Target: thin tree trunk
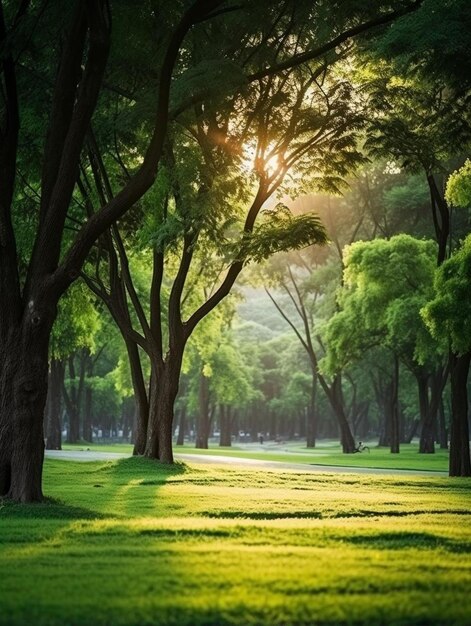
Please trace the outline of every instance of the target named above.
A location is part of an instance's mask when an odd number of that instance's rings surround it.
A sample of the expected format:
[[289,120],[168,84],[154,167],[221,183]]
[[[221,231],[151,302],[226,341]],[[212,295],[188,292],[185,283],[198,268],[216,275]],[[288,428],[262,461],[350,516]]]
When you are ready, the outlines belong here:
[[135,405],[135,429],[133,435],[134,446],[133,455],[140,455],[144,454],[146,448],[147,432],[149,417],[149,400],[143,374],[139,351],[136,343],[124,337],[130,366]]
[[83,355],[85,360],[85,370],[86,378],[84,378],[84,402],[82,434],[83,440],[91,443],[93,440],[92,407],[92,402],[93,390],[90,383],[90,380],[93,375],[95,361],[88,350],[86,350]]
[[314,448],[316,444],[317,430],[316,410],[317,388],[317,373],[313,370],[312,375],[311,392],[310,401],[306,416],[306,448]]
[[439,441],[440,449],[448,449],[448,435],[446,423],[445,409],[443,400],[443,396],[440,401],[439,414]]
[[90,443],[93,441],[93,432],[92,417],[91,413],[92,409],[92,389],[90,385],[86,383],[85,392],[85,398],[83,420],[83,440]]
[[417,376],[421,430],[419,449],[419,453],[435,453],[433,431],[433,427],[430,403],[429,398],[429,377],[423,373]]
[[186,425],[186,405],[181,408],[179,419],[179,428],[178,435],[176,443],[176,445],[181,446],[185,445],[184,444],[184,440]]
[[231,426],[232,424],[232,420],[230,408],[226,405],[222,404],[220,407],[220,440],[219,445],[221,446],[230,447],[232,444],[232,430]]
[[394,372],[392,389],[391,408],[391,444],[390,449],[391,453],[395,454],[400,452],[400,435],[399,412],[399,401],[398,397],[399,387],[399,360],[396,354],[394,356]]
[[355,443],[345,411],[342,390],[341,376],[337,374],[334,379],[331,389],[331,404],[338,422],[340,430],[340,437],[343,453],[349,454],[354,452],[355,448]]
[[210,426],[209,404],[210,400],[209,385],[209,380],[201,371],[199,381],[199,411],[197,423],[197,427],[196,448],[207,449],[208,447],[209,432]]
[[70,386],[68,391],[64,382],[63,388],[63,395],[68,416],[67,443],[77,443],[80,438],[80,381],[77,387],[76,371],[75,373],[74,355],[71,355],[68,360]]
[[471,351],[460,356],[454,354],[450,354],[451,374],[451,383],[452,411],[450,441],[449,476],[471,476],[471,466],[469,440],[468,405],[467,383],[471,359]]
[[65,371],[65,365],[61,360],[52,358],[50,368],[47,405],[48,409],[46,413],[45,426],[46,449],[53,450],[61,450],[61,435],[62,431],[61,414],[62,405],[61,400]]

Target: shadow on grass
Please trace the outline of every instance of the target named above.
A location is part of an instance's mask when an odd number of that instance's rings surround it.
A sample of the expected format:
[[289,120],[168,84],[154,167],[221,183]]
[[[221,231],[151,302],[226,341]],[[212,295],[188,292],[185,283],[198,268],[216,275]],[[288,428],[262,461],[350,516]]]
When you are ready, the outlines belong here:
[[313,511],[281,511],[267,512],[227,511],[207,511],[203,513],[206,517],[218,519],[238,519],[261,520],[286,519],[322,519],[323,515],[319,512]]
[[[163,486],[169,477],[178,474],[183,474],[187,469],[185,465],[179,462],[174,465],[162,464],[154,460],[141,457],[131,457],[123,459],[101,463],[93,463],[92,467],[87,468],[87,464],[80,464],[80,477],[74,474],[74,465],[68,461],[63,461],[64,472],[54,479],[60,484],[77,486],[67,499],[46,497],[42,502],[29,504],[19,504],[5,498],[0,500],[0,518],[75,520],[86,520],[112,518],[120,517],[115,512],[108,510],[103,510],[105,505],[120,499],[123,486],[130,485],[137,487],[145,485]],[[85,494],[87,500],[97,505],[96,509],[73,504],[74,493],[82,502]],[[91,497],[86,494],[92,493]]]
[[471,553],[471,542],[464,541],[460,541],[425,532],[403,532],[390,532],[371,535],[355,535],[342,537],[342,541],[348,543],[361,546],[363,548],[397,550],[401,550],[410,548],[427,549],[443,549],[449,552],[458,553]]
[[42,502],[31,504],[19,504],[7,499],[0,499],[0,519],[4,518],[31,519],[81,520],[102,519],[113,516],[103,514],[93,510],[77,506],[70,505],[65,503],[60,500],[51,498],[45,498]]
[[471,516],[471,511],[463,509],[428,509],[409,511],[391,509],[377,510],[367,509],[365,510],[344,511],[328,516],[334,519],[336,518],[387,517],[407,517],[419,515],[443,515],[447,514]]

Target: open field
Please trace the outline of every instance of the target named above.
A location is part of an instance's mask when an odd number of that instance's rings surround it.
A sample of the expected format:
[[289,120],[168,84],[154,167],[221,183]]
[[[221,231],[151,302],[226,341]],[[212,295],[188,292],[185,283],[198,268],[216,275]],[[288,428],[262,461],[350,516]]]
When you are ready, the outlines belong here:
[[[308,449],[301,442],[290,442],[279,444],[268,442],[262,445],[256,444],[238,444],[226,449],[213,444],[208,450],[197,449],[189,445],[174,447],[175,453],[219,455],[274,461],[337,466],[363,467],[397,469],[448,471],[448,451],[437,448],[435,454],[418,454],[418,444],[402,444],[400,454],[391,454],[388,448],[377,448],[374,443],[370,445],[370,453],[366,452],[359,454],[342,454],[340,446],[337,442],[320,442],[315,449]],[[103,445],[97,444],[71,445],[65,444],[62,449],[66,450],[89,449],[94,451],[113,452],[132,454],[132,444],[113,444]]]
[[440,477],[357,476],[268,470],[263,473],[237,468],[202,465],[166,468],[146,459],[129,458],[111,462],[79,463],[47,460],[44,479],[51,501],[40,505],[14,505],[4,502],[0,509],[0,625],[168,625],[179,626],[332,625],[467,625],[471,622],[471,495],[471,480]]

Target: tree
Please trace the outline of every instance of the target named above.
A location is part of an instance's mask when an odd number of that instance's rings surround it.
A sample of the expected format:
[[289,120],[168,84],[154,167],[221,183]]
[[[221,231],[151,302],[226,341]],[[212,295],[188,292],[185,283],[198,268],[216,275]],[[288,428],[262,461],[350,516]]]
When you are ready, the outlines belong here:
[[[156,122],[147,153],[141,166],[113,200],[104,206],[84,224],[67,250],[61,250],[63,234],[75,184],[81,151],[99,95],[109,54],[111,26],[107,2],[78,2],[67,11],[55,34],[57,38],[66,33],[60,55],[59,68],[54,81],[47,135],[41,162],[40,206],[31,255],[24,270],[18,264],[17,242],[12,217],[15,195],[15,175],[18,156],[21,100],[27,95],[25,87],[17,82],[20,59],[29,42],[45,31],[35,27],[44,15],[35,6],[28,15],[29,2],[22,3],[15,14],[13,5],[0,6],[0,38],[3,52],[1,69],[2,89],[2,115],[0,151],[0,230],[2,239],[0,249],[0,351],[2,358],[0,381],[2,401],[0,415],[0,494],[22,502],[42,499],[41,480],[44,448],[42,422],[47,390],[48,351],[50,335],[60,297],[76,278],[93,242],[152,185],[161,154],[167,122],[170,85],[174,65],[183,39],[190,28],[217,8],[222,2],[197,0],[181,17],[166,43],[159,73],[159,90],[156,109]],[[26,17],[32,19],[25,37],[21,27]]]
[[[356,242],[344,250],[344,282],[339,294],[340,310],[332,318],[326,327],[325,334],[328,354],[324,367],[333,370],[361,357],[370,348],[379,345],[386,347],[391,351],[393,358],[391,384],[387,392],[390,401],[386,404],[388,429],[391,433],[391,452],[399,452],[399,362],[404,363],[417,379],[420,401],[422,423],[421,452],[434,452],[433,429],[439,406],[439,401],[446,377],[436,380],[432,388],[432,398],[433,402],[429,403],[428,386],[430,372],[438,347],[429,340],[428,334],[420,316],[420,310],[430,296],[434,272],[435,242],[418,240],[405,234],[392,237],[389,241],[381,239],[365,242]],[[425,363],[428,358],[432,363]]]
[[[79,230],[69,243],[64,238],[66,223],[75,216],[71,212],[81,156],[94,112],[102,104],[101,96],[106,87],[105,74],[110,57],[111,33],[111,13],[109,4],[103,0],[78,0],[59,13],[51,4],[2,2],[0,9],[1,74],[2,88],[0,159],[0,351],[2,358],[0,377],[1,404],[0,417],[0,493],[21,502],[39,500],[42,496],[43,435],[42,420],[47,391],[47,361],[50,335],[60,297],[77,278],[93,243],[137,202],[154,183],[168,127],[170,91],[174,69],[185,37],[193,26],[206,20],[228,15],[222,0],[197,0],[177,14],[174,8],[158,14],[157,61],[155,99],[148,143],[141,160],[115,193],[92,215],[84,215]],[[32,221],[33,245],[25,264],[20,263],[24,251],[19,251],[15,225],[16,173],[23,146],[20,130],[20,113],[31,92],[31,75],[41,76],[46,69],[44,94],[47,132],[32,174],[32,182],[39,192],[38,212]],[[323,37],[316,47],[314,40],[299,40],[303,52],[292,51],[291,43],[270,58],[249,77],[254,81],[328,54],[336,48],[344,51],[351,37],[388,23],[395,18],[417,8],[421,2],[406,3],[398,3],[398,11],[388,11],[389,3],[380,3],[372,9],[350,10],[329,34],[331,39]],[[134,16],[139,27],[150,16],[145,11]],[[46,48],[36,44],[42,36],[55,44]],[[54,56],[59,48],[58,72]],[[261,37],[261,48],[265,49],[266,38]],[[179,102],[180,110],[190,104]],[[27,56],[25,71],[22,63]]]
[[318,274],[322,274],[324,278],[330,273],[338,274],[338,268],[334,265],[327,266],[312,272],[303,259],[298,257],[298,271],[291,266],[292,259],[288,257],[272,269],[272,277],[286,295],[293,310],[292,315],[284,308],[271,292],[267,290],[267,294],[280,314],[292,329],[308,356],[312,374],[311,400],[307,430],[307,439],[308,447],[314,447],[317,428],[315,420],[317,384],[319,384],[326,395],[338,422],[341,436],[342,449],[344,453],[354,453],[355,443],[348,421],[343,394],[341,372],[336,371],[330,382],[320,370],[318,353],[319,345],[319,320],[316,316],[316,308],[319,302],[325,294],[319,284],[326,283],[318,278]]
[[[46,424],[46,448],[51,449],[61,449],[61,422],[60,418],[61,404],[61,396],[65,402],[69,420],[68,429],[68,443],[74,443],[80,439],[79,429],[80,407],[83,397],[86,369],[86,361],[91,358],[90,352],[94,351],[95,345],[95,336],[100,327],[99,315],[91,299],[90,294],[83,284],[76,283],[62,299],[59,305],[58,315],[53,326],[50,345],[50,383],[48,387],[48,402],[45,416]],[[82,354],[81,369],[77,388],[75,379],[74,356],[79,350]],[[69,364],[69,374],[72,381],[71,385],[67,391],[64,380],[67,360]]]
[[467,383],[471,358],[471,306],[469,296],[471,285],[471,236],[468,236],[457,251],[437,269],[435,281],[435,296],[423,309],[423,316],[431,332],[436,338],[449,340],[451,349],[450,363],[451,375],[452,412],[450,444],[450,459],[449,472],[451,476],[471,476],[469,439]]

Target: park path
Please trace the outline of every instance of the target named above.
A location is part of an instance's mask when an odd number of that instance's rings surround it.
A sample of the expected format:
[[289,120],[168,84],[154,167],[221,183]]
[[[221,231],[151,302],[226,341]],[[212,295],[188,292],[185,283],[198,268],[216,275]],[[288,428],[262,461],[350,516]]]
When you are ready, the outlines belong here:
[[[447,472],[397,469],[353,467],[294,463],[290,463],[278,461],[269,461],[229,456],[176,453],[174,459],[191,463],[204,464],[235,465],[257,470],[286,470],[323,473],[343,473],[387,475],[443,476],[447,476]],[[109,452],[101,452],[90,450],[56,451],[48,450],[45,457],[75,461],[95,461],[116,460],[120,458],[129,458],[129,454]]]

